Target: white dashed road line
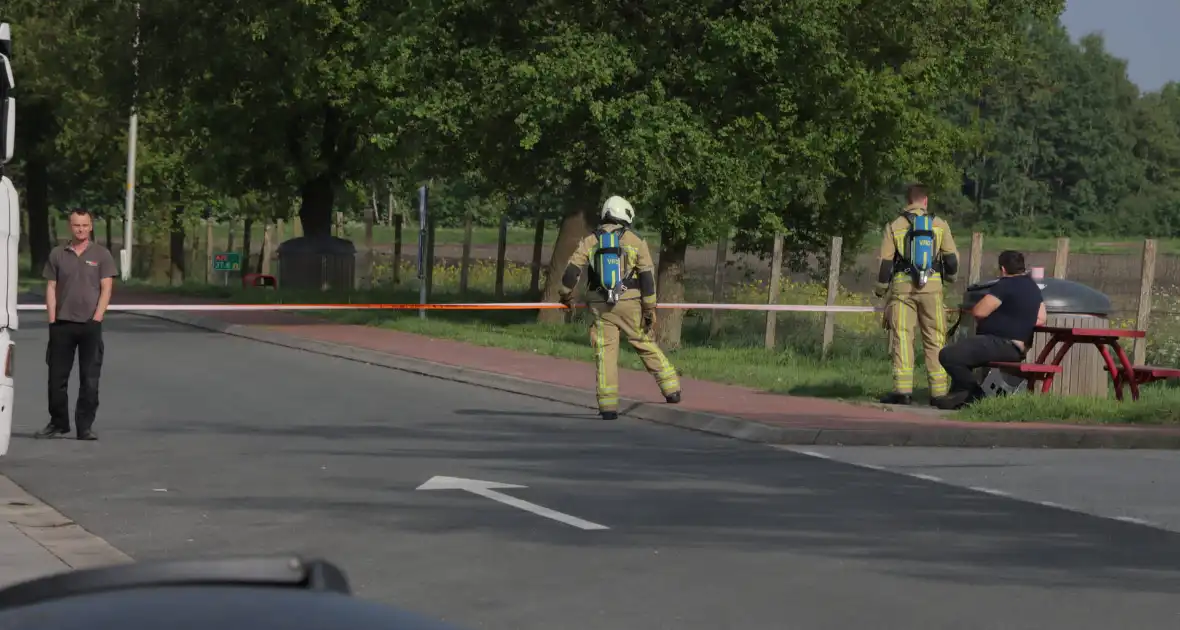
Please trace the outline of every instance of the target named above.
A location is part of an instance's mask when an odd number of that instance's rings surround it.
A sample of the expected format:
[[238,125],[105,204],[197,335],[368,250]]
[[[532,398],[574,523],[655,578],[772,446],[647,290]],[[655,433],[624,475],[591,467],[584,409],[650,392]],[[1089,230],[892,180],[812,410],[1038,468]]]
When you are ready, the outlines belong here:
[[1159,528],[1156,524],[1146,520],[1134,517],[1124,516],[1114,517],[1115,521],[1116,520],[1128,523]]
[[968,489],[979,492],[996,496],[1007,497],[1012,497],[1011,494],[1001,490],[977,486],[969,486]]
[[1106,516],[1089,512],[1059,503],[1051,501],[1042,501],[1022,499],[1008,492],[1002,490],[980,486],[962,486],[947,481],[939,477],[921,473],[908,473],[892,470],[884,466],[836,459],[831,456],[813,451],[805,450],[798,450],[785,446],[775,446],[775,448],[848,465],[877,471],[894,473],[941,484],[962,487],[972,491],[999,497],[1010,498],[1050,508],[1105,518],[1122,522],[1150,527],[1158,529],[1168,529],[1148,520],[1127,516]]

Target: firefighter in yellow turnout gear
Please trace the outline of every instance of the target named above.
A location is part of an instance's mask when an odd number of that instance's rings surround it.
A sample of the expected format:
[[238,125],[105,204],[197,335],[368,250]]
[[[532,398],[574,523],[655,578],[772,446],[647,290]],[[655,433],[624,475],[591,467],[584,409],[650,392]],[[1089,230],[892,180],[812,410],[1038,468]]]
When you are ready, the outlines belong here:
[[619,399],[618,380],[618,355],[621,337],[625,337],[639,355],[646,369],[655,379],[667,402],[680,403],[681,389],[677,371],[652,338],[657,306],[654,264],[647,242],[629,228],[634,219],[634,211],[630,203],[618,196],[613,196],[604,203],[597,232],[584,238],[567,263],[559,292],[561,301],[570,307],[573,293],[584,268],[590,267],[587,301],[594,318],[589,332],[596,359],[597,399],[600,415],[607,420],[617,419]]
[[911,404],[914,381],[914,326],[919,326],[925,351],[926,367],[932,403],[947,395],[949,387],[948,376],[939,362],[939,353],[945,344],[947,327],[943,292],[944,282],[953,283],[959,267],[959,257],[949,225],[942,219],[934,216],[927,210],[928,196],[924,186],[914,185],[907,192],[907,205],[902,215],[886,225],[880,253],[880,270],[875,294],[879,297],[889,294],[885,309],[885,325],[889,333],[894,391],[880,400],[887,404]]

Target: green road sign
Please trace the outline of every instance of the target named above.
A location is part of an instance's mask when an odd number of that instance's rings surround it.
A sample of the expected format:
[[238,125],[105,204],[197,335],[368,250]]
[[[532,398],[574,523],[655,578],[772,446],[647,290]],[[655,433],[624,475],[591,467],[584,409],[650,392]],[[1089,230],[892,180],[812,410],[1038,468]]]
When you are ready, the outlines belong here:
[[212,265],[214,271],[241,271],[241,253],[233,252],[228,253],[218,253],[214,255]]

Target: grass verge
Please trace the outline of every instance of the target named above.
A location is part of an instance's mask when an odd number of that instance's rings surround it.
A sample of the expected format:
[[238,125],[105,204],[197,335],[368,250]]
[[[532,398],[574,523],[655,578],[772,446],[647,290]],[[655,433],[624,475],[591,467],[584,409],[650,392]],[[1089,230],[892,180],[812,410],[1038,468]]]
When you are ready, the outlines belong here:
[[987,422],[1010,422],[1035,421],[1077,424],[1122,424],[1167,425],[1180,424],[1180,387],[1162,383],[1154,383],[1142,387],[1139,401],[1131,401],[1129,391],[1125,391],[1126,402],[1117,401],[1113,394],[1107,399],[1066,396],[1043,396],[1039,394],[1023,393],[1007,396],[986,398],[954,414],[957,419]]

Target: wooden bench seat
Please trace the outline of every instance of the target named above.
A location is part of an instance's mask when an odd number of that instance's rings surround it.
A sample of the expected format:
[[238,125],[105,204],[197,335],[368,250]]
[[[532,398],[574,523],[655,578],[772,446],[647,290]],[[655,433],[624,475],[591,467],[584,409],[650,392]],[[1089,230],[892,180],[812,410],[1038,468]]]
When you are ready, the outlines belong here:
[[[1168,379],[1180,379],[1180,368],[1141,365],[1131,366],[1135,374],[1135,380],[1140,385]],[[1109,373],[1109,365],[1103,368]]]
[[1024,374],[1037,375],[1060,374],[1063,369],[1060,365],[1034,364],[1030,363],[1008,362],[989,362],[987,366],[1015,373]]

